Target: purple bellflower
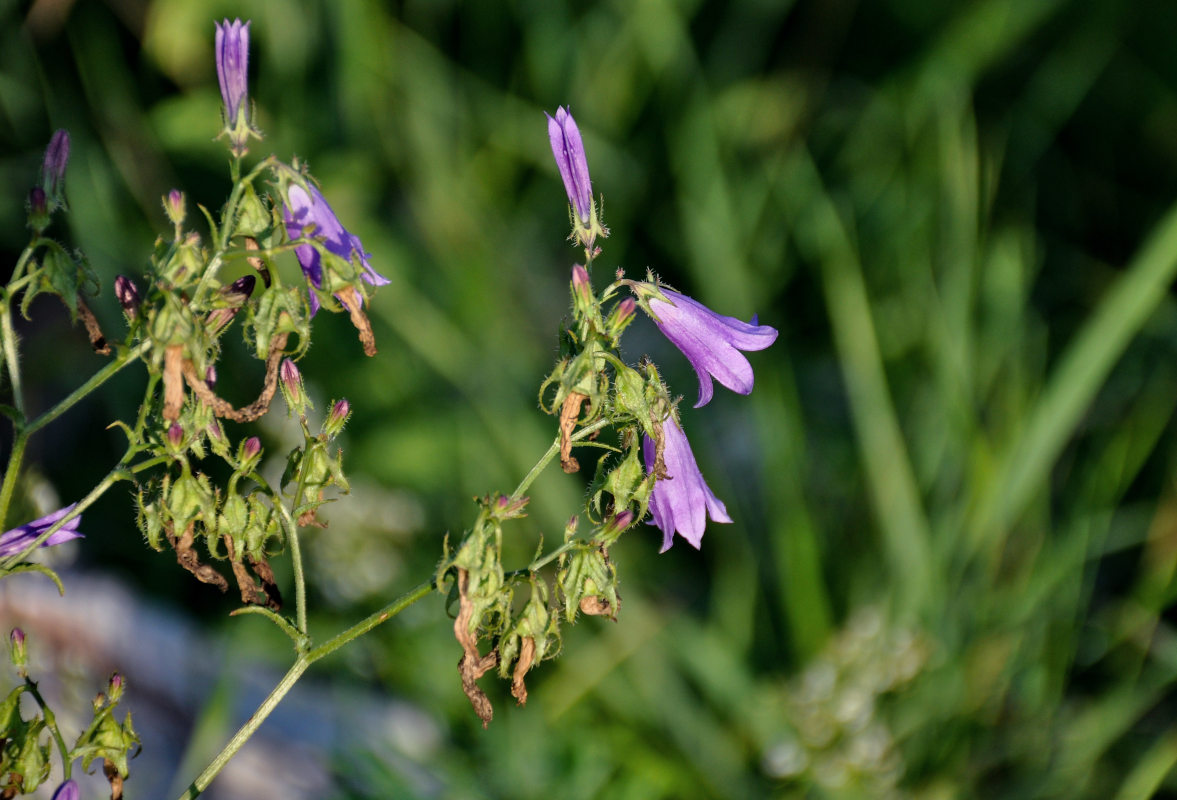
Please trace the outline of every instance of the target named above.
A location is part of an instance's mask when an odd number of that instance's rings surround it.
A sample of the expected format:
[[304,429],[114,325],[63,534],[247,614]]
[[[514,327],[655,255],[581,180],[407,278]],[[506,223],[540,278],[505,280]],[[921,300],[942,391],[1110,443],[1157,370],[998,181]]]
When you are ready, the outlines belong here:
[[718,314],[691,298],[668,289],[659,287],[666,301],[650,294],[648,304],[658,328],[687,358],[697,373],[700,385],[696,408],[706,405],[713,397],[713,377],[726,387],[740,394],[749,394],[753,388],[754,376],[751,365],[740,351],[758,351],[769,347],[777,338],[778,330],[766,325],[758,325],[755,315],[749,324],[736,318]]
[[[352,260],[353,254],[359,257],[364,271],[362,277],[368,284],[377,286],[388,284],[389,280],[374,270],[368,262],[368,257],[359,238],[344,228],[323,196],[313,184],[309,184],[309,193],[296,183],[291,183],[287,190],[287,202],[284,212],[288,235],[293,241],[304,237],[304,230],[309,226],[313,226],[313,231],[307,235],[322,239],[324,245],[328,251],[346,260]],[[304,276],[315,288],[322,288],[323,275],[320,251],[312,245],[304,244],[295,248]],[[314,291],[309,291],[312,316],[319,310],[320,302]]]
[[571,205],[581,223],[588,226],[592,217],[593,205],[591,183],[581,136],[575,121],[569,112],[563,107],[559,107],[554,118],[548,115],[548,124],[551,147]]
[[226,128],[235,154],[241,157],[246,151],[246,142],[250,134],[248,103],[248,82],[249,28],[251,23],[236,19],[231,23],[226,19],[221,23],[216,23],[215,45],[217,70],[223,102],[225,107]]
[[51,800],[79,800],[80,796],[80,791],[77,783],[72,779],[64,782],[56,789]]
[[[72,504],[51,514],[0,534],[0,557],[8,557],[21,552],[31,543],[55,523],[71,511],[77,504]],[[42,547],[54,546],[84,535],[76,531],[81,521],[80,515],[68,522],[44,541]]]
[[[671,546],[676,532],[695,548],[699,550],[708,515],[713,522],[722,523],[732,522],[722,501],[717,498],[707,485],[698,467],[685,434],[672,416],[661,425],[664,442],[663,458],[667,475],[657,480],[650,498],[649,509],[652,515],[652,523],[661,529],[664,539],[660,552],[666,552]],[[654,470],[657,449],[653,440],[645,436],[643,442],[643,453],[647,474]]]

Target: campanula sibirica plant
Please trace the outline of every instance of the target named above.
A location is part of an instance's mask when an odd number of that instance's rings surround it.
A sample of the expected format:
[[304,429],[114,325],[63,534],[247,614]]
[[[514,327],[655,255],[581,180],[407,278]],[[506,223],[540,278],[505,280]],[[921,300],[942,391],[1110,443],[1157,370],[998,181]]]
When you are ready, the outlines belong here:
[[[169,554],[170,569],[202,585],[201,591],[231,593],[243,613],[259,616],[291,640],[294,662],[263,704],[189,784],[182,798],[200,795],[311,665],[362,636],[414,603],[438,592],[449,596],[452,621],[437,602],[437,624],[452,626],[460,667],[453,691],[462,691],[485,726],[493,717],[494,707],[478,682],[492,671],[505,681],[518,704],[527,703],[530,674],[560,653],[563,627],[589,616],[623,619],[618,566],[609,549],[647,517],[661,530],[663,552],[678,534],[699,549],[707,522],[733,521],[704,480],[679,421],[677,401],[648,357],[633,364],[622,355],[621,342],[641,305],[699,372],[701,406],[711,397],[712,378],[744,395],[753,389],[752,367],[742,353],[770,346],[777,330],[718,314],[654,280],[632,282],[618,269],[607,284],[593,270],[608,232],[593,192],[581,131],[566,107],[547,117],[548,142],[567,196],[576,257],[535,279],[568,284],[569,305],[561,325],[559,357],[540,385],[541,406],[550,417],[551,444],[516,486],[489,486],[476,503],[469,528],[445,538],[436,571],[370,616],[328,636],[310,628],[308,578],[301,542],[323,528],[322,507],[344,501],[352,486],[343,461],[343,430],[363,409],[338,396],[317,411],[308,390],[337,377],[327,373],[305,382],[299,363],[327,311],[347,313],[366,355],[376,356],[375,333],[365,309],[389,280],[376,269],[381,262],[337,217],[306,162],[274,155],[247,161],[250,139],[261,141],[249,93],[250,21],[225,19],[209,31],[222,102],[221,136],[227,140],[229,176],[225,203],[205,207],[174,188],[161,199],[168,226],[137,275],[96,276],[84,257],[41,235],[60,209],[71,140],[63,129],[50,138],[38,183],[27,196],[31,240],[13,270],[0,306],[0,357],[11,396],[12,445],[0,490],[0,522],[19,491],[28,438],[129,366],[143,369],[142,393],[111,425],[126,441],[126,452],[80,501],[0,535],[0,577],[26,571],[61,578],[29,557],[38,549],[80,537],[81,513],[118,484],[128,485],[139,533],[148,547]],[[80,790],[70,776],[75,760],[88,772],[99,757],[113,797],[121,797],[139,741],[128,713],[120,722],[114,712],[128,691],[122,671],[113,675],[91,705],[89,723],[68,741],[28,672],[30,636],[18,628],[10,634],[10,658],[21,680],[0,731],[4,760],[0,789],[5,797],[34,791],[49,778],[51,760],[63,776],[54,797],[73,800]],[[36,416],[26,402],[12,313],[30,314],[30,299],[43,292],[61,298],[101,362],[80,389]],[[566,474],[578,473],[586,447],[595,456],[587,495],[569,509],[562,536],[539,540],[528,563],[503,565],[503,535],[525,536],[531,482],[556,460]],[[297,446],[279,449],[257,425],[280,393],[297,433]],[[106,302],[124,330],[103,331],[89,303]],[[253,369],[224,369],[226,359],[258,361]],[[245,342],[244,352],[224,346],[233,331]],[[544,147],[537,111],[534,148]],[[105,538],[91,529],[88,542],[99,548]]]

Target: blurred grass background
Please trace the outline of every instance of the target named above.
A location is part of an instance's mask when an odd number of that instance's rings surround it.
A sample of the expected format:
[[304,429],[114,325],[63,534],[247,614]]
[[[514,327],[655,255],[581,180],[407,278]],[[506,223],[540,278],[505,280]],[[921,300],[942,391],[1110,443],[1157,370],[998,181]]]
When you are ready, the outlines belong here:
[[[251,92],[266,139],[254,152],[305,158],[337,212],[392,281],[372,303],[380,356],[365,361],[345,320],[320,315],[304,370],[320,403],[344,394],[356,410],[344,444],[355,492],[311,540],[314,631],[327,634],[419,581],[474,515],[473,496],[511,488],[550,441],[553,423],[536,409],[535,391],[554,354],[573,250],[542,111],[572,106],[611,230],[600,264],[640,277],[647,268],[719,311],[779,327],[778,344],[751,357],[758,381],[750,398],[725,393],[683,418],[704,474],[737,523],[709,527],[701,554],[681,545],[658,557],[655,531],[632,532],[616,549],[625,603],[617,625],[590,619],[567,631],[563,656],[533,673],[529,706],[515,709],[502,686],[488,687],[499,715],[481,732],[451,669],[459,654],[439,598],[430,599],[317,672],[318,679],[411,699],[443,734],[434,745],[399,751],[375,742],[334,751],[332,797],[695,797],[1140,798],[1177,793],[1177,635],[1169,608],[1177,587],[1177,490],[1174,484],[1177,312],[1169,286],[1177,269],[1177,49],[1177,5],[1159,0],[816,1],[448,2],[0,2],[0,249],[10,265],[24,243],[22,205],[52,130],[71,130],[68,239],[85,251],[107,287],[94,306],[112,331],[122,324],[110,288],[116,274],[140,274],[155,236],[167,228],[159,198],[174,186],[213,209],[228,192],[212,46],[214,18],[252,18]],[[87,516],[84,564],[110,572],[255,656],[280,660],[284,651],[257,620],[225,618],[232,604],[141,545],[128,499],[116,490]],[[120,438],[103,426],[133,413],[142,377],[130,374],[32,440],[31,460],[65,499],[79,496],[117,457]],[[24,331],[35,408],[51,404],[97,364],[50,302]],[[509,552],[524,560],[540,534],[556,538],[589,477],[550,473],[534,486],[532,513]],[[654,356],[673,390],[693,399],[696,381],[684,358],[643,321],[625,342],[630,357]],[[186,757],[207,759],[238,720],[215,694]],[[291,445],[274,423],[265,442],[275,458]],[[250,379],[252,366],[221,371],[222,385]]]

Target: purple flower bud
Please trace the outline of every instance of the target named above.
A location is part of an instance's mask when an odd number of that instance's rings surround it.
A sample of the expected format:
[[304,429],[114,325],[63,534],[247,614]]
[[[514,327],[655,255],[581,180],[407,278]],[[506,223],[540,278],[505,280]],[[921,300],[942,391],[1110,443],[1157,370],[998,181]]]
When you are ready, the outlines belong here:
[[569,112],[561,106],[557,111],[555,117],[548,116],[549,137],[553,153],[564,184],[569,201],[581,223],[589,224],[592,214],[592,196],[591,183],[581,137],[575,121]]
[[624,531],[632,525],[635,519],[635,515],[632,510],[626,509],[615,515],[604,524],[600,531],[599,536],[602,542],[608,546],[615,542],[618,536]]
[[24,668],[27,664],[27,653],[25,643],[25,634],[21,628],[17,627],[12,629],[10,636],[10,658],[13,665],[17,667],[19,673],[24,676]]
[[290,358],[285,358],[280,365],[280,378],[287,391],[294,393],[302,391],[302,380],[300,372],[294,362]]
[[626,321],[633,315],[637,305],[635,300],[631,297],[627,297],[618,305],[615,313],[617,318],[617,322],[621,323]]
[[66,781],[59,786],[54,793],[51,800],[79,800],[80,796],[80,791],[76,782],[71,779]]
[[184,432],[182,426],[177,422],[173,422],[167,430],[167,434],[168,443],[174,448],[179,448],[182,442]]
[[[72,511],[76,504],[72,504],[65,508],[16,528],[0,534],[0,558],[20,553],[49,528]],[[54,546],[82,536],[76,529],[81,521],[80,515],[70,520],[42,543],[42,547]]]
[[[219,422],[215,420],[206,427],[206,433],[210,439],[220,442],[224,440],[224,434]],[[214,372],[214,378],[215,376],[215,370],[211,367],[209,368]],[[210,382],[210,387],[213,385]]]
[[242,454],[243,460],[251,460],[257,458],[261,451],[261,445],[260,440],[256,435],[245,440],[242,447]]
[[[501,496],[496,497],[490,508],[493,517],[500,520],[507,520],[526,516],[525,510],[529,503],[530,498],[526,496],[514,497],[509,495]],[[484,503],[489,502],[489,497],[484,499]]]
[[70,138],[68,132],[62,128],[54,133],[46,150],[43,163],[41,184],[51,204],[58,205],[63,201],[64,179],[70,151]]
[[350,413],[350,403],[345,399],[341,399],[334,404],[330,413],[331,421],[339,426],[346,420]]
[[32,188],[29,193],[28,200],[28,209],[30,214],[42,217],[48,215],[48,210],[46,193],[42,187],[38,186]]
[[[287,187],[287,204],[283,207],[288,236],[292,241],[308,238],[320,239],[327,251],[348,261],[358,258],[363,269],[362,279],[369,284],[376,286],[388,284],[389,280],[374,270],[368,262],[368,257],[359,238],[345,229],[323,196],[313,184],[308,184],[309,192],[295,182]],[[322,255],[316,247],[308,243],[294,248],[306,280],[315,288],[323,287]],[[320,307],[320,302],[314,291],[308,291],[312,317]]]
[[755,315],[749,324],[735,318],[718,314],[689,297],[661,287],[666,302],[651,294],[649,308],[659,329],[687,358],[698,375],[700,386],[696,408],[706,405],[713,396],[712,376],[726,387],[740,394],[749,394],[753,388],[754,376],[751,365],[740,351],[758,351],[769,347],[777,338],[778,330],[766,325],[758,325]]
[[123,677],[120,673],[116,672],[111,675],[106,692],[111,703],[117,703],[121,698],[125,686],[125,682]]
[[172,189],[164,199],[163,204],[166,213],[170,221],[177,227],[181,225],[186,217],[186,208],[185,195],[177,189]]
[[140,290],[133,280],[125,276],[120,275],[116,277],[114,289],[116,297],[129,319],[134,320],[138,315],[142,300]]
[[227,298],[231,300],[238,300],[242,302],[250,297],[256,285],[257,277],[251,274],[247,274],[237,279],[227,286],[222,289],[222,294]]
[[[249,22],[242,23],[239,18],[230,23],[226,18],[222,23],[216,23],[215,47],[216,53],[216,64],[228,130],[233,131],[239,129],[239,118],[248,124],[247,92],[248,88]],[[240,143],[234,138],[235,145]]]
[[592,291],[591,280],[584,266],[577,264],[572,267],[572,277],[571,281],[574,294],[581,304],[588,305],[592,303]]
[[[661,427],[664,444],[663,458],[667,476],[656,481],[649,503],[652,521],[663,532],[664,540],[660,552],[664,552],[671,547],[676,532],[699,550],[708,515],[713,522],[726,523],[732,522],[723,503],[712,492],[701,475],[685,434],[673,418],[668,418]],[[655,469],[656,444],[646,435],[643,442],[644,461],[648,475]]]
[[215,388],[217,380],[217,372],[215,366],[209,365],[206,370],[205,383],[211,388]]

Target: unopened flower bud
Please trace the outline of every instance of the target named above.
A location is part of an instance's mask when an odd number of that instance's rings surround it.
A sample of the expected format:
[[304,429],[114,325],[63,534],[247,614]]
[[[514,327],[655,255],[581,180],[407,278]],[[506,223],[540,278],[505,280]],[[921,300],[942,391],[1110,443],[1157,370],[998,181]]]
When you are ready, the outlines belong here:
[[209,388],[215,388],[217,380],[217,372],[215,366],[211,365],[206,370],[205,381]]
[[10,633],[10,650],[12,663],[19,669],[23,668],[27,663],[27,655],[25,643],[25,634],[21,628],[15,626]]
[[305,408],[308,402],[304,389],[301,375],[297,367],[291,359],[287,358],[283,360],[279,371],[280,387],[289,410],[300,414],[305,414]]
[[107,686],[107,695],[111,703],[116,703],[120,700],[124,690],[125,682],[123,677],[120,673],[116,672],[112,674]]
[[637,305],[633,297],[627,297],[614,307],[607,320],[606,327],[608,334],[616,340],[633,319]]
[[167,432],[167,437],[169,445],[174,448],[178,449],[182,443],[184,430],[178,422],[173,422]]
[[44,155],[41,185],[49,201],[51,208],[55,208],[64,203],[64,178],[70,150],[70,138],[68,132],[60,128],[52,137]]
[[632,525],[635,519],[635,515],[632,510],[625,509],[608,520],[601,530],[600,535],[601,540],[608,544],[612,544],[620,534]]
[[300,372],[297,367],[291,359],[284,359],[280,367],[280,379],[288,391],[292,392],[301,391],[302,387],[302,380]]
[[584,266],[577,264],[572,268],[572,288],[578,302],[588,304],[592,302],[592,288],[590,278]]
[[504,520],[526,516],[525,510],[531,498],[525,496],[515,497],[510,495],[502,495],[497,497],[490,509],[495,519]]
[[[222,441],[224,438],[224,434],[220,425],[220,423],[215,420],[206,427],[206,432],[210,439],[217,441]],[[213,368],[209,367],[211,371]]]
[[330,412],[326,420],[324,421],[323,430],[329,437],[337,436],[346,423],[350,415],[350,404],[345,398],[337,401],[333,404]]
[[215,49],[216,53],[216,64],[225,111],[226,126],[225,131],[229,136],[232,149],[237,158],[247,153],[246,143],[251,132],[249,121],[248,87],[249,21],[242,23],[238,18],[231,23],[226,19],[221,23],[216,23]]
[[35,215],[44,216],[48,214],[47,200],[45,192],[41,186],[31,188],[28,199],[28,209],[30,214]]
[[27,203],[28,219],[28,225],[35,233],[41,233],[47,228],[50,222],[50,216],[45,192],[40,186],[30,189]]
[[116,277],[114,289],[118,300],[129,320],[133,320],[137,318],[142,299],[138,286],[128,277],[120,275]]
[[252,275],[246,275],[237,279],[220,290],[220,294],[227,306],[215,309],[208,314],[207,323],[210,332],[214,334],[219,333],[234,317],[252,293],[256,283],[256,277]]
[[166,213],[170,221],[179,229],[186,217],[186,204],[185,195],[179,190],[173,189],[163,198],[163,205]]
[[575,121],[569,112],[561,106],[557,111],[555,117],[548,117],[549,134],[552,150],[571,206],[576,216],[582,224],[589,224],[593,208],[591,184],[581,136]]
[[257,436],[252,436],[243,441],[239,447],[238,456],[241,471],[248,472],[252,470],[256,465],[260,457],[262,449],[260,440]]

